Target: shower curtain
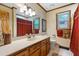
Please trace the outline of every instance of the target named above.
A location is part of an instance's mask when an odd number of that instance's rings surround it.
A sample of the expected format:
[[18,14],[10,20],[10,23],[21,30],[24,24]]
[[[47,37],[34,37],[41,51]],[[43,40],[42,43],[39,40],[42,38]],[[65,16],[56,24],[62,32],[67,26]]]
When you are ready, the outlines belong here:
[[75,56],[79,56],[79,3],[78,6],[74,14],[74,20],[73,18],[74,21],[72,33],[70,46],[71,51],[73,52]]
[[1,28],[4,41],[4,44],[9,44],[11,41],[11,33],[10,28],[9,17],[9,13],[5,11],[1,10],[0,11],[0,19],[1,23],[0,24],[1,24]]

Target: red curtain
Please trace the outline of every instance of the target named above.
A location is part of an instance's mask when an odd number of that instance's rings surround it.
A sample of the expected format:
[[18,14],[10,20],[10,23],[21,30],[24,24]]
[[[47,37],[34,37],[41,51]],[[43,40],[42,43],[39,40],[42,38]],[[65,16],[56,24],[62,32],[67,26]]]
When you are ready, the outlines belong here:
[[17,18],[17,36],[23,36],[23,35],[32,33],[32,21],[25,20]]
[[72,52],[73,52],[75,56],[79,56],[79,4],[74,14],[74,22],[72,34],[71,39],[70,48]]

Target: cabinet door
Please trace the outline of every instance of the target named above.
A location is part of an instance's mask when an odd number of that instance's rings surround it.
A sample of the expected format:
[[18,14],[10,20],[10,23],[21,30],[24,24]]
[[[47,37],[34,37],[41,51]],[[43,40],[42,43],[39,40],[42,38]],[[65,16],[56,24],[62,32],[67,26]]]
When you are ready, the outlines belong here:
[[25,52],[25,56],[29,56],[29,51],[27,49]]
[[46,52],[46,46],[47,45],[41,47],[41,56],[46,56],[47,55]]
[[49,53],[50,49],[50,43],[47,43],[47,55]]
[[25,50],[17,54],[16,56],[29,56],[29,51],[30,50],[26,49]]
[[25,51],[22,52],[16,55],[17,56],[25,56]]
[[50,49],[50,38],[47,38],[47,55],[49,53]]
[[40,56],[40,49],[39,49],[32,54],[29,56]]

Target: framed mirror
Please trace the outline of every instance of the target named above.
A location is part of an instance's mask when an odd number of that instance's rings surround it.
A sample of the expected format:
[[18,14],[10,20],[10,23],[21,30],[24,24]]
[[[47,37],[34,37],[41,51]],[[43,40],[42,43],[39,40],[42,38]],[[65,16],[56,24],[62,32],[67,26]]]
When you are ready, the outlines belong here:
[[34,19],[33,24],[34,29],[39,29],[40,27],[40,20],[41,19],[38,18]]
[[44,19],[42,19],[42,32],[46,32],[46,20]]
[[61,12],[56,14],[57,22],[57,29],[70,29],[70,25],[71,21],[70,23],[71,19],[70,21],[71,16],[70,18],[71,11],[69,10],[67,11]]

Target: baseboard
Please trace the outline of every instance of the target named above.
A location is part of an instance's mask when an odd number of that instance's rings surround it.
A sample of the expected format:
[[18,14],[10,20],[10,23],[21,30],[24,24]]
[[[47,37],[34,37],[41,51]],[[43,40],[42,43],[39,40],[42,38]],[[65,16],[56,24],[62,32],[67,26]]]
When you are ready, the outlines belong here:
[[69,48],[67,47],[59,46],[59,48],[61,48],[69,50]]

